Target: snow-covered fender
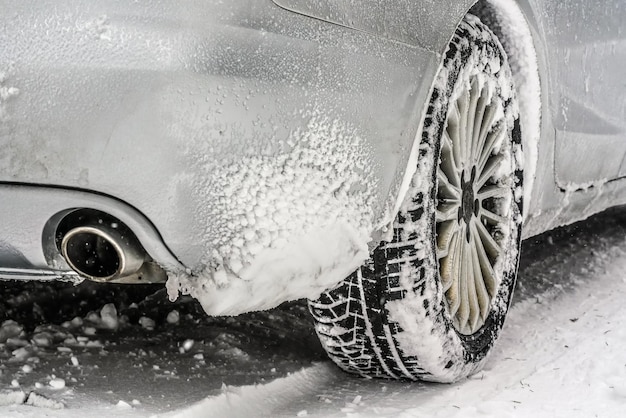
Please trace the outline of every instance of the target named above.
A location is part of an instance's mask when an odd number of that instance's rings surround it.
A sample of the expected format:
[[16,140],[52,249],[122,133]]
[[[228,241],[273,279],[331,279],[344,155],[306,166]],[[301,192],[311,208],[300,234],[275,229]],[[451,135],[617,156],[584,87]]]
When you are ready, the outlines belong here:
[[[357,2],[346,0],[321,0],[317,1],[297,0],[272,0],[278,5],[293,12],[386,39],[409,45],[417,50],[428,51],[437,57],[433,62],[438,63],[443,55],[458,24],[476,2],[476,0],[458,0],[443,2],[436,0],[415,1],[411,0],[400,0],[392,2],[366,1]],[[399,161],[398,169],[386,203],[386,212],[383,218],[379,220],[374,238],[374,243],[380,235],[380,226],[392,221],[403,198],[414,171],[417,143],[411,136],[406,136],[401,139],[401,147],[412,150],[407,161]],[[423,87],[422,92],[427,92],[430,87],[430,81],[434,78],[429,74],[424,72],[422,80]],[[420,111],[415,115],[420,115],[424,112]],[[421,104],[423,97],[418,97]]]
[[277,4],[289,10],[322,20],[429,50],[438,53],[443,53],[449,42],[451,37],[459,22],[477,0],[457,0],[453,1],[427,0],[416,1],[412,0],[399,0],[391,2],[379,1],[319,0],[315,1],[303,0],[272,0]]

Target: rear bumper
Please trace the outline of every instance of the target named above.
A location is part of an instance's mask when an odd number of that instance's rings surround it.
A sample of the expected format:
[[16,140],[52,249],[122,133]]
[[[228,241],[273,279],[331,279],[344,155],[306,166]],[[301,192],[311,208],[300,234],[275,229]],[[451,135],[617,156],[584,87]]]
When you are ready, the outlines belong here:
[[64,261],[55,240],[56,229],[61,219],[70,212],[79,208],[89,208],[105,212],[119,219],[131,228],[151,256],[169,270],[179,270],[183,267],[163,244],[161,238],[152,224],[137,210],[113,198],[81,191],[48,187],[7,184],[0,184],[0,277],[5,278],[76,278],[75,274]]

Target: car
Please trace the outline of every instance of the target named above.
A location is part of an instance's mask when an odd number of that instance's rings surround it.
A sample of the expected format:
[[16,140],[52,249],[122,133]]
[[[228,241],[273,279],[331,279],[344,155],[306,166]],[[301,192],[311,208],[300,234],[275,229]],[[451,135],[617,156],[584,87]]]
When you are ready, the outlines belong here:
[[321,343],[339,367],[362,376],[454,382],[480,370],[501,331],[515,285],[521,240],[626,202],[626,109],[623,65],[626,61],[626,10],[620,0],[589,4],[579,0],[432,0],[380,2],[277,0],[195,1],[167,2],[103,0],[25,0],[4,4],[0,28],[0,219],[0,275],[3,279],[94,281],[109,283],[165,283],[172,301],[181,293],[195,296],[209,315],[231,315],[274,307],[285,301],[307,297]]

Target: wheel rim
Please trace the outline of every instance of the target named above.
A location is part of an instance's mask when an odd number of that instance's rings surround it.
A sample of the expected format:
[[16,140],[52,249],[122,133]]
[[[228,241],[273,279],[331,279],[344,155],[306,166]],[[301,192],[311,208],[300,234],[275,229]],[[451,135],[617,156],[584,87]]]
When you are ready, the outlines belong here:
[[512,190],[509,179],[512,171],[503,169],[510,149],[503,144],[508,137],[508,130],[504,119],[503,104],[492,83],[482,83],[476,75],[471,80],[469,88],[464,90],[456,100],[451,101],[441,142],[441,156],[437,172],[436,242],[440,276],[447,304],[454,326],[460,334],[472,335],[485,324],[500,283],[496,265],[503,254],[509,217]]

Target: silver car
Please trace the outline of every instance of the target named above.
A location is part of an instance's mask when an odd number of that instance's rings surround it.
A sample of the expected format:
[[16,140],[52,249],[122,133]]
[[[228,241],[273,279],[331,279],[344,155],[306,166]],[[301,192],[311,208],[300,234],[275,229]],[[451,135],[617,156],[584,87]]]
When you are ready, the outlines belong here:
[[150,1],[96,0],[3,0],[0,21],[0,276],[7,279],[84,280],[118,283],[164,282],[172,299],[181,293],[194,295],[210,315],[226,315],[271,308],[289,299],[308,298],[321,342],[337,365],[359,375],[452,382],[480,369],[503,324],[515,282],[520,240],[626,202],[626,89],[623,78],[626,61],[625,9],[623,0],[597,2],[542,0],[420,0],[372,1],[324,0]]

